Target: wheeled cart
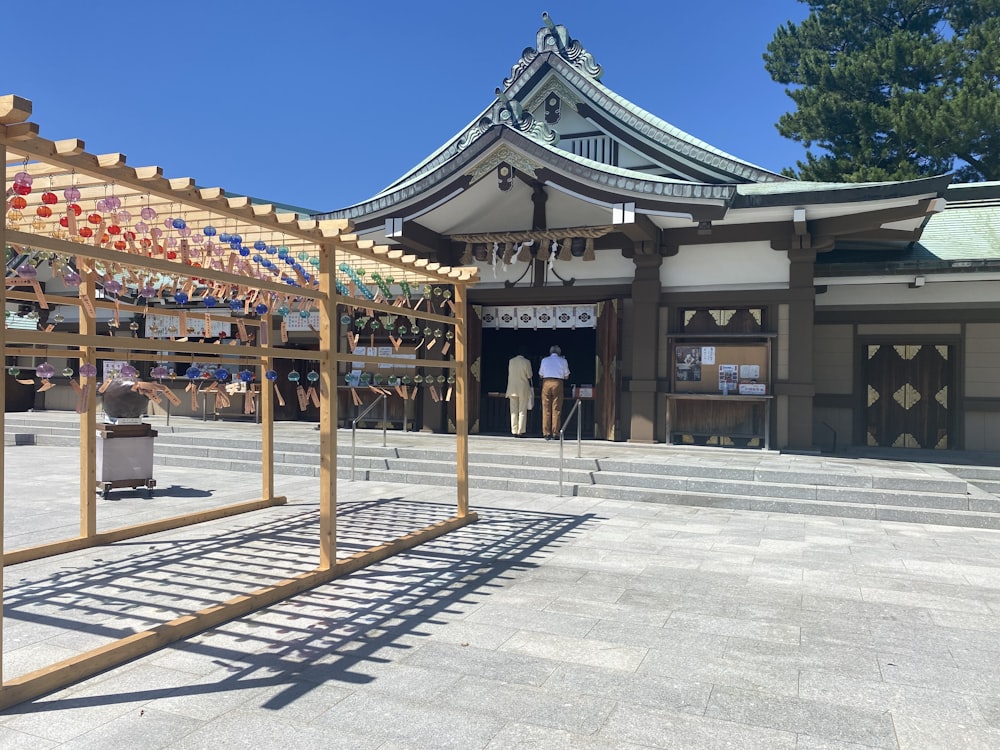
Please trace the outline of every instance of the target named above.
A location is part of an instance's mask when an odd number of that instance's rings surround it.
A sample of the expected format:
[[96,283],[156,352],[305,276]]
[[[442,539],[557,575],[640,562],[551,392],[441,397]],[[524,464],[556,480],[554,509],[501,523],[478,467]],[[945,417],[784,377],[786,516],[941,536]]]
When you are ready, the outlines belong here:
[[96,484],[104,499],[108,498],[112,489],[145,487],[147,497],[152,497],[156,483],[152,476],[154,446],[153,441],[157,434],[148,424],[105,424],[98,426],[96,449]]

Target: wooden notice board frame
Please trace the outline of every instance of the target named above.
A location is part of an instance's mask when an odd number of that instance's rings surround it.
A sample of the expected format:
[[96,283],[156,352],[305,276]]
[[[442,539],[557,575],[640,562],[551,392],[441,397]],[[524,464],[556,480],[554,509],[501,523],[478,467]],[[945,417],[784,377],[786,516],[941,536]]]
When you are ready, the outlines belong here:
[[698,336],[674,335],[669,338],[669,359],[671,390],[666,396],[666,441],[673,444],[675,435],[689,435],[693,439],[716,440],[720,445],[761,440],[766,451],[770,448],[770,406],[773,398],[771,334]]

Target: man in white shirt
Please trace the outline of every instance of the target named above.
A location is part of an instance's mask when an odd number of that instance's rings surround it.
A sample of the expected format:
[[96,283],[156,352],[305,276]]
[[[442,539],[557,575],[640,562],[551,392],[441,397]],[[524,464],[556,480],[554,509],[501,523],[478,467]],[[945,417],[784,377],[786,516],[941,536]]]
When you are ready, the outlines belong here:
[[550,349],[550,355],[542,360],[539,369],[539,374],[541,382],[542,428],[543,437],[547,440],[557,439],[559,434],[563,397],[564,381],[568,378],[570,373],[566,359],[561,356],[561,348],[554,344]]

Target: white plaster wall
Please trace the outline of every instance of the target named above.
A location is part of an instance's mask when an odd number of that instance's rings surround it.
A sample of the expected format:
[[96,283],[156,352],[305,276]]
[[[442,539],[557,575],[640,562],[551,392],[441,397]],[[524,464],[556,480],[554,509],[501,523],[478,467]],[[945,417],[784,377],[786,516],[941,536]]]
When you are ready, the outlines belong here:
[[[995,304],[1000,286],[999,281],[954,281],[928,282],[923,287],[912,289],[908,287],[911,277],[899,277],[898,281],[882,283],[827,285],[827,291],[816,296],[816,308],[860,306],[908,306],[933,304],[966,305],[979,302]],[[818,278],[816,284],[823,284],[822,279]]]
[[965,396],[970,397],[1000,397],[1000,324],[970,324],[966,325],[965,360]]
[[994,412],[966,412],[965,417],[965,449],[972,451],[1000,451],[1000,413]]
[[664,288],[671,291],[768,288],[787,288],[789,281],[789,262],[787,254],[773,250],[768,242],[689,246],[681,247],[677,255],[665,258],[661,270],[661,283]]
[[849,325],[816,325],[814,329],[814,381],[817,393],[836,394],[850,394],[853,390],[853,362],[854,348],[853,327]]

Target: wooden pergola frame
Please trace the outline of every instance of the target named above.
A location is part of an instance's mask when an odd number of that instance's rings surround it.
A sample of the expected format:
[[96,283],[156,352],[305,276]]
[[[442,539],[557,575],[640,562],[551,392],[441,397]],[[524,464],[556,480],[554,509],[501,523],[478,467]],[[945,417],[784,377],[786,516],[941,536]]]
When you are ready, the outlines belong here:
[[[79,297],[58,296],[57,303],[80,306],[79,332],[2,330],[0,340],[5,356],[54,355],[91,363],[98,357],[126,351],[130,359],[151,360],[170,350],[177,361],[235,358],[268,370],[274,359],[301,357],[301,352],[274,347],[269,334],[274,300],[319,313],[320,473],[320,520],[318,564],[311,570],[16,678],[3,680],[3,656],[0,652],[0,709],[35,698],[199,632],[273,604],[478,520],[469,510],[466,339],[466,287],[476,281],[476,268],[448,268],[356,237],[349,222],[312,220],[212,188],[197,188],[192,179],[164,179],[160,167],[130,168],[121,154],[89,155],[80,140],[49,141],[39,137],[38,125],[30,122],[31,102],[9,94],[0,98],[0,141],[6,153],[0,172],[6,191],[5,221],[0,224],[0,245],[76,259],[81,279]],[[407,364],[450,370],[454,376],[457,490],[454,516],[343,559],[337,560],[337,365],[343,361],[390,365],[392,360],[338,351],[337,311],[355,309],[417,318],[455,327],[453,360],[410,359]],[[264,278],[234,250],[226,252],[215,268],[206,256],[203,266],[192,266],[186,251],[174,259],[134,241],[119,250],[101,230],[90,239],[58,229],[57,217],[32,227],[31,215],[46,184],[50,190],[74,187],[81,191],[80,203],[111,193],[138,207],[160,207],[163,216],[183,216],[191,226],[216,225],[248,238],[264,238],[310,260],[314,275],[283,273],[275,279]],[[254,296],[269,295],[272,303],[259,320],[247,319],[246,324],[261,326],[256,346],[241,342],[233,346],[97,335],[96,310],[114,303],[94,299],[101,268],[148,278],[188,281]],[[77,537],[12,551],[3,549],[3,505],[0,501],[0,567],[14,564],[283,504],[286,498],[275,495],[273,463],[273,393],[264,386],[260,399],[262,440],[261,499],[105,531],[98,531],[96,477],[96,397],[80,415],[80,533]],[[353,266],[417,284],[446,284],[453,290],[452,315],[351,295],[355,288],[337,282],[339,258]],[[12,228],[6,218],[14,193],[13,175],[23,169],[39,182],[23,224]],[[11,276],[0,288],[0,307],[8,300],[57,300],[36,290],[24,291]],[[96,377],[80,377],[80,387],[93,389]],[[5,398],[5,379],[0,377],[0,402]],[[0,458],[0,494],[3,489],[4,467]],[[0,641],[3,623],[0,607]]]

